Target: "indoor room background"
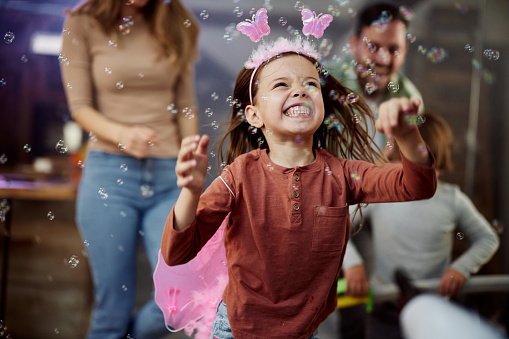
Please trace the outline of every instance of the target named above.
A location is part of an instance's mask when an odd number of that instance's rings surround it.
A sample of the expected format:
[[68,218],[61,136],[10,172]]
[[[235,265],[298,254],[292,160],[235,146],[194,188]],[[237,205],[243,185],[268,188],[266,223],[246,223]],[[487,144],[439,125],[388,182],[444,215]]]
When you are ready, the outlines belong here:
[[[509,95],[509,2],[505,0],[417,0],[413,1],[386,1],[409,8],[413,15],[409,29],[409,51],[403,71],[420,89],[427,108],[443,116],[452,127],[455,139],[453,150],[454,171],[443,176],[443,180],[459,185],[498,232],[502,243],[498,252],[479,274],[509,274],[509,266]],[[86,162],[84,143],[89,136],[75,127],[69,114],[60,75],[60,63],[68,62],[59,49],[66,9],[77,5],[76,0],[0,0],[0,163],[0,183],[11,180],[51,180],[65,182],[76,180]],[[6,281],[5,314],[0,325],[0,336],[9,333],[15,338],[81,338],[85,335],[92,302],[92,289],[84,245],[74,224],[74,201],[70,199],[59,200],[11,200],[7,208],[0,199],[0,211],[11,214],[10,243]],[[311,38],[321,46],[324,62],[344,59],[348,52],[348,40],[358,11],[371,0],[182,0],[192,10],[200,27],[199,58],[196,64],[195,85],[199,108],[195,115],[200,125],[200,132],[211,135],[209,183],[217,176],[217,137],[224,131],[229,115],[234,79],[256,44],[235,29],[236,23],[249,18],[258,8],[267,7],[271,32],[268,38],[298,35],[302,27],[300,10],[303,5],[318,13],[331,13],[334,20],[321,39]],[[509,322],[507,293],[482,293],[477,296],[478,309],[484,316],[504,326]],[[139,260],[138,287],[140,299],[150,294],[151,278],[145,261]],[[6,257],[4,220],[0,218],[1,257]],[[459,252],[468,239],[456,239],[455,249]]]

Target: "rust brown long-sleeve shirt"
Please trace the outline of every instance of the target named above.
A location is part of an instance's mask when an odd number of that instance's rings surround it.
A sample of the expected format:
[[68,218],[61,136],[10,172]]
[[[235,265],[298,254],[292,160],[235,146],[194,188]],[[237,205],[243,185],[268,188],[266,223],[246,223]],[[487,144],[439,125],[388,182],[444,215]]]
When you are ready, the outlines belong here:
[[403,165],[389,164],[378,166],[363,162],[335,158],[324,150],[315,150],[316,160],[303,167],[283,168],[271,162],[265,150],[255,150],[237,158],[201,195],[195,221],[180,232],[173,229],[174,210],[169,214],[162,239],[161,252],[168,265],[180,265],[190,260],[216,231],[227,214],[231,212],[229,224],[225,230],[224,241],[227,257],[229,281],[222,297],[227,306],[228,317],[234,338],[308,338],[336,307],[336,286],[350,230],[348,206],[352,204],[424,199],[432,197],[436,188],[435,167],[419,166],[403,158]]

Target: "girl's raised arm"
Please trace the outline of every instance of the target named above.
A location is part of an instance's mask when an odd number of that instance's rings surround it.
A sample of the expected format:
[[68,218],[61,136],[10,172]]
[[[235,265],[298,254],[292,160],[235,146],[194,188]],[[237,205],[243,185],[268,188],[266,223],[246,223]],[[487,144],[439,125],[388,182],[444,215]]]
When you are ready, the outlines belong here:
[[182,190],[175,205],[174,218],[174,228],[179,231],[183,230],[185,227],[193,222],[196,216],[196,212],[200,196],[204,186],[207,171],[208,159],[207,149],[209,142],[209,137],[206,135],[201,136],[196,135],[187,137],[182,140],[181,147],[179,152],[175,169],[177,176],[177,184]]

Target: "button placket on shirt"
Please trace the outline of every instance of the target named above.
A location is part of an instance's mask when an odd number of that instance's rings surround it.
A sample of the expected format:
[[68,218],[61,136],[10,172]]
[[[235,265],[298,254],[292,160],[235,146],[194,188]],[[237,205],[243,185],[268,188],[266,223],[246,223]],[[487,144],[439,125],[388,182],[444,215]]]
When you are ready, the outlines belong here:
[[301,201],[300,197],[301,193],[301,174],[298,170],[294,172],[292,179],[292,219],[293,222],[300,222],[300,214]]

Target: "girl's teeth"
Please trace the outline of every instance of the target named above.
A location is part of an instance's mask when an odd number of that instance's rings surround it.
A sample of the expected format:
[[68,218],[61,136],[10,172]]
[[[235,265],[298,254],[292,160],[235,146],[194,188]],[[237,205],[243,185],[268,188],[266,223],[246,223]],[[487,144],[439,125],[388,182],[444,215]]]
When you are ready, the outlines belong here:
[[310,110],[308,107],[304,106],[294,106],[290,108],[285,112],[286,117],[287,116],[292,117],[300,115],[308,115],[310,114]]

